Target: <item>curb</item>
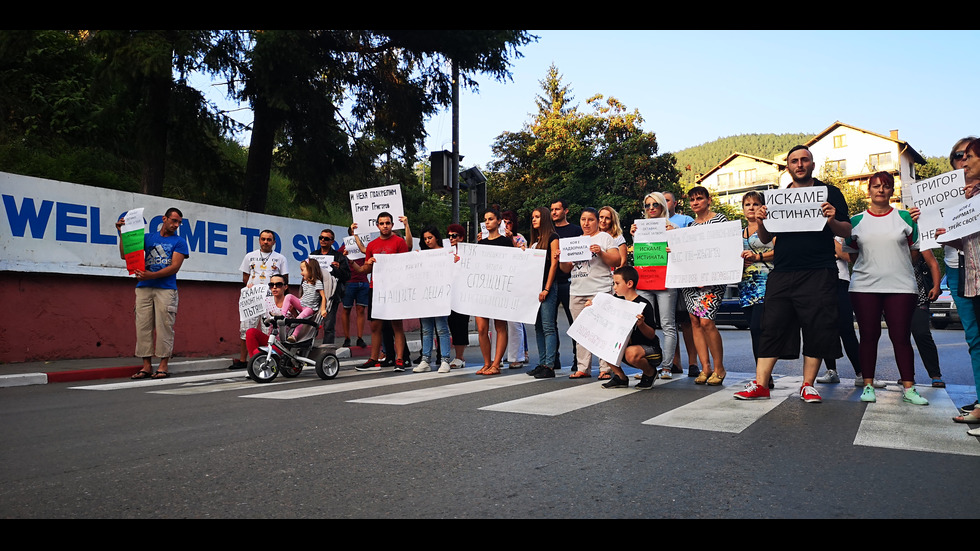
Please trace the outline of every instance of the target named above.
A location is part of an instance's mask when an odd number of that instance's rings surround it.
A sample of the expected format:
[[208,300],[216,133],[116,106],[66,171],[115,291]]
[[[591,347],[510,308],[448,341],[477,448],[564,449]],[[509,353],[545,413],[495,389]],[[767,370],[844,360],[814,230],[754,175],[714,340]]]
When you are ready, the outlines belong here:
[[[129,378],[143,367],[141,362],[132,365],[85,369],[63,370],[5,375],[0,375],[0,388],[37,385],[52,383],[74,382],[91,380]],[[203,371],[218,371],[226,369],[229,359],[228,358],[207,358],[170,362],[168,369],[173,374]],[[338,358],[343,359],[368,355],[369,349],[356,349],[356,353],[350,348],[338,347],[337,352]],[[410,340],[406,343],[411,353],[418,352],[421,348],[421,340]]]

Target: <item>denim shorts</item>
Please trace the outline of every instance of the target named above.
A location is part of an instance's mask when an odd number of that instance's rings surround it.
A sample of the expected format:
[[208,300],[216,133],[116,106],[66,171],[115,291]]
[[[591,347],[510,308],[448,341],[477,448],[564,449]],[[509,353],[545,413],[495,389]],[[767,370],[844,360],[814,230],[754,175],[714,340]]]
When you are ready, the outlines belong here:
[[342,302],[345,309],[349,309],[353,307],[354,303],[361,306],[367,306],[370,298],[371,291],[369,283],[365,282],[347,282],[344,295]]

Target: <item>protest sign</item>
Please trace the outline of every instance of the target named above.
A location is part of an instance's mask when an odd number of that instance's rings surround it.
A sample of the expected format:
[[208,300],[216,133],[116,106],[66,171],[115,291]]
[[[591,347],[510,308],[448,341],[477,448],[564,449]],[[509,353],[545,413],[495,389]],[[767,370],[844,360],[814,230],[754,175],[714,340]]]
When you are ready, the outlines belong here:
[[403,229],[404,225],[399,220],[404,214],[402,195],[400,185],[395,185],[351,191],[349,193],[353,221],[357,224],[359,232],[372,232],[377,230],[376,222],[378,213],[386,212],[392,215],[393,230]]
[[980,196],[979,195],[962,202],[947,209],[943,219],[949,219],[945,227],[948,232],[938,237],[939,244],[943,244],[953,240],[960,239],[971,235],[980,232]]
[[265,307],[264,300],[268,293],[268,288],[260,285],[253,285],[255,286],[242,288],[240,294],[239,307],[240,321],[246,321],[260,317],[265,313]]
[[648,219],[637,219],[633,221],[637,228],[633,236],[634,243],[643,243],[666,242],[666,218],[650,218]]
[[633,222],[637,228],[633,235],[634,243],[633,249],[634,261],[639,277],[636,288],[644,290],[665,290],[665,284],[667,260],[666,243],[666,218],[651,218],[649,219],[638,219]]
[[137,208],[126,212],[123,218],[123,224],[120,229],[123,253],[128,273],[133,274],[136,270],[145,271],[144,234],[144,229],[143,208]]
[[311,254],[309,258],[317,262],[321,268],[321,272],[325,275],[332,273],[332,267],[333,257],[329,255],[315,255]]
[[593,239],[589,236],[579,236],[559,239],[560,257],[559,262],[570,262],[587,261],[592,258],[592,252],[589,250]]
[[767,213],[764,222],[766,230],[770,233],[820,231],[826,224],[827,220],[820,208],[823,203],[827,201],[828,191],[825,186],[813,186],[811,187],[765,190],[765,196]]
[[[343,239],[346,252],[347,260],[356,260],[365,258],[365,254],[361,252],[357,244],[356,237],[354,236],[348,236]],[[363,237],[362,242],[363,244]]]
[[592,297],[592,305],[582,310],[567,331],[568,336],[572,338],[578,346],[586,348],[589,352],[614,365],[620,365],[632,331],[635,326],[637,315],[642,314],[645,305],[617,298],[609,294],[601,293]]
[[[937,247],[941,244],[934,234],[937,229],[943,227],[950,229],[947,225],[951,222],[952,213],[957,211],[956,206],[962,204],[966,199],[964,188],[965,184],[964,169],[959,169],[903,186],[903,200],[908,208],[917,208],[921,211],[917,222],[920,233],[920,249],[929,249]],[[945,237],[942,241],[947,241],[954,238]]]
[[547,251],[543,250],[460,243],[457,246],[460,259],[455,265],[452,292],[452,310],[464,314],[494,319],[534,324],[539,304],[538,296],[541,290],[540,283],[542,279]]
[[667,232],[667,242],[671,252],[668,257],[666,280],[666,288],[678,288],[728,284],[740,282],[742,275],[743,260],[742,255],[741,221],[726,222],[681,228]]
[[376,255],[373,269],[372,316],[377,319],[399,320],[426,317],[449,316],[453,283],[453,258],[440,248],[405,253]]

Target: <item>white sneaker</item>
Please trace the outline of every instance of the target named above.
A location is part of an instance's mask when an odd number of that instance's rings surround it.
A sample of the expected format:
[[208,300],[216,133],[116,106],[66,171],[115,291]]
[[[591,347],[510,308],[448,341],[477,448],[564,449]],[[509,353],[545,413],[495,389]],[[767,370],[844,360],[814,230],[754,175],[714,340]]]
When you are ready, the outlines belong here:
[[431,370],[429,362],[423,359],[417,366],[413,368],[413,372],[418,373],[427,372]]
[[451,371],[451,367],[449,363],[444,360],[443,360],[438,371],[438,373],[448,373]]
[[832,369],[827,369],[825,375],[816,379],[816,383],[831,384],[835,384],[840,382],[840,379],[836,370]]
[[465,367],[465,363],[462,359],[456,358],[458,359],[455,359],[449,364],[451,369],[456,369],[463,368]]

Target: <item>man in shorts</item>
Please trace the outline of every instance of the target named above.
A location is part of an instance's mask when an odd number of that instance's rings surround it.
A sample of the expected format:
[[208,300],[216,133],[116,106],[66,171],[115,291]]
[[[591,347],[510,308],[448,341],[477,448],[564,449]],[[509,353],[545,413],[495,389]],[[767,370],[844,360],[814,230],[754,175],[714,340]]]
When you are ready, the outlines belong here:
[[[814,163],[812,155],[806,146],[799,145],[791,149],[787,157],[787,169],[792,179],[791,188],[824,186],[828,192],[827,200],[820,208],[827,221],[822,230],[803,232],[781,232],[775,242],[773,268],[768,277],[765,298],[766,309],[759,342],[755,380],[747,384],[745,390],[735,393],[734,398],[742,400],[765,399],[770,398],[769,383],[777,358],[799,353],[787,349],[796,344],[796,336],[802,328],[804,362],[803,371],[804,380],[800,390],[800,398],[809,403],[818,403],[822,400],[813,386],[823,357],[841,358],[842,354],[837,325],[837,276],[834,236],[848,237],[852,231],[846,202],[840,190],[813,178]],[[762,206],[759,217],[758,237],[766,244],[776,236],[765,229],[766,206]]]
[[[143,364],[142,369],[133,375],[132,379],[153,378],[165,378],[169,376],[168,363],[173,351],[174,331],[178,302],[176,275],[182,265],[183,260],[189,256],[189,248],[185,239],[176,233],[182,222],[182,212],[176,208],[169,208],[163,218],[160,231],[144,233],[145,270],[134,270],[133,274],[138,282],[136,286],[135,319],[137,341],[135,355],[142,358]],[[159,359],[158,369],[153,372],[151,360],[154,353]],[[119,240],[120,258],[125,259],[121,234]],[[124,221],[122,216],[116,223],[117,232],[121,231]]]
[[[259,237],[259,249],[246,254],[241,264],[240,269],[243,274],[243,286],[250,287],[256,285],[267,287],[273,275],[281,275],[288,285],[288,270],[286,258],[274,250],[276,239],[273,231],[267,229],[260,232]],[[246,369],[248,351],[244,335],[249,328],[261,328],[261,316],[252,320],[240,323],[240,357],[233,360],[232,365],[228,369]]]
[[[623,361],[642,371],[642,376],[635,388],[642,389],[652,388],[658,373],[657,368],[662,360],[662,350],[654,327],[647,324],[645,320],[657,320],[653,305],[634,290],[640,278],[637,270],[631,266],[624,266],[616,269],[613,275],[613,290],[615,295],[625,300],[643,305],[643,311],[638,317],[624,352]],[[603,388],[629,388],[629,380],[621,366],[602,362],[609,367],[613,375],[611,379],[602,384]]]

